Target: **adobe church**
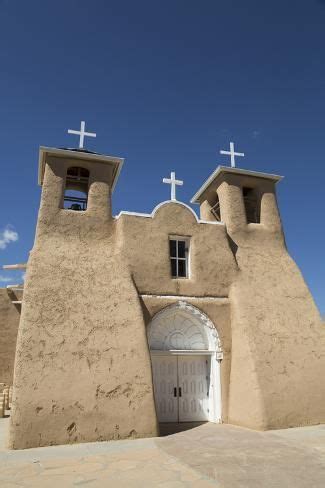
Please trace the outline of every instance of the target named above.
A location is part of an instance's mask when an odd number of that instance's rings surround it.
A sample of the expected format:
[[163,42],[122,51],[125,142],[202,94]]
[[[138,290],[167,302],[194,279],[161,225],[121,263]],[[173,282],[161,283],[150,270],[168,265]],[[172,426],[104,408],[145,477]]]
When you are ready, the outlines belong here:
[[[1,335],[0,381],[13,385],[9,447],[19,449],[48,445],[159,436],[159,423],[207,421],[228,423],[261,430],[325,423],[325,331],[318,310],[299,270],[287,251],[276,198],[276,186],[281,176],[230,167],[219,166],[196,192],[191,202],[200,206],[199,218],[190,206],[176,199],[175,187],[180,184],[173,173],[165,182],[171,184],[172,198],[161,203],[149,214],[123,211],[117,216],[112,216],[111,201],[123,162],[120,158],[88,152],[81,143],[78,149],[39,148],[39,181],[42,191],[34,245],[29,257],[18,328],[19,299],[12,303],[5,289],[0,293]],[[235,152],[231,147],[232,163]]]

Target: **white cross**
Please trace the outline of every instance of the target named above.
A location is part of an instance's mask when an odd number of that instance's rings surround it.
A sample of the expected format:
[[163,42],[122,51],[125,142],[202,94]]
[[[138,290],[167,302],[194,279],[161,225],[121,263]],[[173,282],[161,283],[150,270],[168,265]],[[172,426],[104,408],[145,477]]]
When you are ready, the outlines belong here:
[[75,134],[80,136],[79,141],[79,147],[80,149],[84,148],[84,137],[87,136],[92,137],[96,137],[96,133],[85,132],[85,121],[81,121],[81,124],[80,131],[68,129],[68,133],[71,134]]
[[175,172],[171,172],[171,174],[170,179],[166,178],[163,178],[163,183],[166,183],[171,185],[171,200],[176,201],[176,185],[181,186],[183,185],[183,181],[179,180],[176,180],[175,176]]
[[234,147],[234,143],[232,142],[230,142],[230,151],[226,151],[222,150],[221,149],[220,154],[230,155],[231,159],[231,167],[236,167],[235,160],[235,156],[239,156],[244,157],[244,153],[241,153],[235,152]]

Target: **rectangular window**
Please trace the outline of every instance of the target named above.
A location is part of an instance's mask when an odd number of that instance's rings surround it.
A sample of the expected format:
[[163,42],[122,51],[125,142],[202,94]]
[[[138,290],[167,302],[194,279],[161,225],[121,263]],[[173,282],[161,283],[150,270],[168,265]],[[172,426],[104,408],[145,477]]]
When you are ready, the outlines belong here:
[[180,237],[170,237],[169,242],[170,251],[171,273],[173,278],[189,278],[189,239]]

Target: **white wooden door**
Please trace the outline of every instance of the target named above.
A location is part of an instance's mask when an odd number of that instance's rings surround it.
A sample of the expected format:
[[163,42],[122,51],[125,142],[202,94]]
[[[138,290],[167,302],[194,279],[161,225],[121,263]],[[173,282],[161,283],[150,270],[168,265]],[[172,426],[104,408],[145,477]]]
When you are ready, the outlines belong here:
[[177,356],[172,355],[168,356],[152,355],[152,362],[155,398],[157,413],[159,422],[178,422],[178,409],[177,386]]
[[209,395],[210,361],[210,357],[206,356],[178,356],[178,376],[179,414],[179,422],[192,421],[204,421],[209,419]]
[[209,419],[210,365],[210,356],[187,356],[165,355],[152,355],[152,362],[155,400],[158,418],[158,422],[181,422],[204,421]]

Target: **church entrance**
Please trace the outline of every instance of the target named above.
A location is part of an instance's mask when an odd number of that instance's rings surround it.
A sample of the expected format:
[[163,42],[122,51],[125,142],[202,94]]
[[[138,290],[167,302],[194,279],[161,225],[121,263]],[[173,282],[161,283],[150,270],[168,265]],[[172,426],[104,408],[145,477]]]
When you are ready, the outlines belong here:
[[155,399],[158,418],[160,422],[184,422],[209,421],[209,400],[210,356],[200,355],[176,355],[152,354],[152,362],[154,383]]
[[148,339],[150,348],[156,409],[159,422],[199,422],[206,421],[219,422],[221,417],[220,360],[221,354],[220,343],[216,329],[208,317],[195,307],[185,302],[181,301],[164,309],[154,317],[148,329]]

